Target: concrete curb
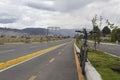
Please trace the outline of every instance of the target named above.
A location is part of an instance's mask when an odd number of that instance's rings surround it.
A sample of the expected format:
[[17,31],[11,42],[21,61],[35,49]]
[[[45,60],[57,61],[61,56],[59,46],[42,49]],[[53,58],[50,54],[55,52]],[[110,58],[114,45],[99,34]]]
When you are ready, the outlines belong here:
[[87,63],[86,61],[85,72],[86,80],[102,80],[101,76],[92,65],[89,61]]
[[[89,61],[87,63],[86,61],[85,72],[85,76],[86,80],[102,80],[101,76],[97,71],[92,65]],[[78,52],[79,54],[80,50],[77,46],[78,45],[74,44],[77,54]]]
[[74,44],[75,48],[77,53],[80,53],[80,49],[78,48],[76,44]]

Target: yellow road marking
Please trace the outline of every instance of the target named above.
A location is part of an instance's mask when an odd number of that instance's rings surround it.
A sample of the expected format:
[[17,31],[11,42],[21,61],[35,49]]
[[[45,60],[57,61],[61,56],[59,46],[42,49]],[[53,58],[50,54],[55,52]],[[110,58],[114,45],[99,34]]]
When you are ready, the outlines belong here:
[[53,58],[48,61],[51,63],[56,60],[55,59],[55,58]]
[[37,76],[32,76],[28,79],[31,80],[35,80]]
[[16,64],[23,62],[27,60],[29,60],[35,57],[48,52],[56,49],[64,45],[66,45],[66,43],[65,43],[55,46],[42,50],[39,51],[34,53],[30,54],[20,57],[19,57],[15,59],[10,60],[5,62],[1,62],[0,65],[0,71],[2,71],[2,69],[9,68],[7,67],[14,66]]
[[59,52],[58,55],[61,55],[62,53],[63,52]]
[[76,63],[77,70],[78,74],[78,80],[84,80],[84,76],[83,76],[82,72],[78,58],[76,54],[76,51],[74,46],[74,52]]

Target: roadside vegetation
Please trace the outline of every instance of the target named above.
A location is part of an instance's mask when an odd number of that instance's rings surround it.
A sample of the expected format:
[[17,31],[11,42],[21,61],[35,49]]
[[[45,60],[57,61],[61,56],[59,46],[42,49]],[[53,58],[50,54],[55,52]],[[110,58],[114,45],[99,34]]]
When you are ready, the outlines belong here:
[[[96,69],[100,74],[102,76],[103,80],[120,80],[120,58],[116,57],[114,57],[101,51],[98,51],[96,47],[97,44],[100,44],[100,42],[107,42],[120,44],[120,30],[119,26],[117,26],[113,23],[111,23],[108,19],[106,20],[104,25],[103,28],[104,29],[101,29],[103,21],[102,21],[103,19],[101,15],[99,19],[98,19],[97,15],[95,15],[92,20],[92,23],[93,27],[91,31],[89,33],[88,31],[87,38],[89,40],[95,41],[94,42],[94,48],[89,47],[88,52],[88,58],[91,63]],[[84,37],[82,34],[78,34],[74,37],[76,38],[76,44],[80,49],[81,47],[81,42]],[[99,20],[101,21],[98,21]]]
[[65,38],[52,37],[4,37],[0,38],[0,45],[3,45],[5,43],[15,43],[20,42],[25,43],[38,42],[50,41],[54,41],[63,39]]
[[119,25],[113,24],[115,23],[110,22],[110,20],[106,19],[108,20],[103,19],[103,17],[102,16],[98,17],[99,16],[95,15],[92,20],[93,21],[91,21],[93,26],[91,27],[93,27],[92,30],[91,29],[89,36],[88,34],[88,39],[94,41],[94,47],[96,50],[96,44],[98,43],[99,45],[100,42],[111,43],[115,43],[120,44],[120,29]]
[[[101,76],[103,80],[120,80],[120,58],[114,57],[105,53],[101,51],[99,51],[89,47],[88,55],[88,59],[95,68],[99,73]],[[76,45],[80,48],[81,47],[81,43],[80,42],[76,42]]]
[[110,55],[103,53],[105,52],[95,50],[90,48],[89,51],[88,55],[88,59],[89,59],[91,63],[101,75],[103,79],[104,80],[120,80],[120,58],[114,57]]

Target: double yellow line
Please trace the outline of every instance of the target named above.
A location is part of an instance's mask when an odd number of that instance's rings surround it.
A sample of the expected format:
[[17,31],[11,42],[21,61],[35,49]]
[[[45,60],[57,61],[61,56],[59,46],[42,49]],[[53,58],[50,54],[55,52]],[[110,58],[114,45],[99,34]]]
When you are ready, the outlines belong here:
[[64,45],[66,45],[66,43],[65,43],[55,46],[42,50],[39,51],[34,53],[30,54],[20,57],[19,57],[15,59],[10,60],[5,62],[0,63],[0,70],[2,70],[3,69],[11,66],[24,61],[30,59],[39,55],[42,54],[46,53],[60,47]]

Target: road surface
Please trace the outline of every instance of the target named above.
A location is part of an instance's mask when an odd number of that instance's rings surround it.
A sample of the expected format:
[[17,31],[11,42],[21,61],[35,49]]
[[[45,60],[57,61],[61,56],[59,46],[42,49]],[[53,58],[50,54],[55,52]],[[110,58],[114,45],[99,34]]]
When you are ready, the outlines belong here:
[[[98,45],[97,44],[97,49],[108,53],[113,55],[117,55],[116,56],[120,57],[120,45],[113,44],[109,43],[102,43]],[[92,44],[94,43],[90,41],[88,42],[89,46],[93,47],[94,44]]]
[[61,40],[53,42],[49,42],[37,43],[23,44],[12,44],[4,45],[0,45],[0,62],[4,62],[15,58],[23,56],[29,54],[42,50],[56,45],[71,41],[71,39],[67,39],[65,40]]
[[[13,45],[3,46],[0,48],[4,50],[2,53],[2,50],[0,56],[2,56],[6,59],[4,59],[0,57],[0,60],[3,61],[4,61],[21,56],[34,52],[40,50],[53,46],[64,43],[68,43],[67,44],[56,49],[41,55],[37,57],[23,63],[19,64],[15,66],[4,70],[0,72],[0,80],[78,80],[78,74],[77,72],[75,59],[74,55],[73,40],[71,39],[65,39],[67,40],[63,40],[54,42],[43,43],[33,44],[27,44]],[[6,49],[8,49],[9,50],[5,52]],[[2,55],[5,54],[7,55]],[[11,56],[13,57],[8,57]]]

